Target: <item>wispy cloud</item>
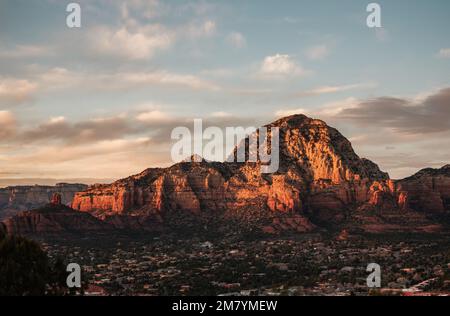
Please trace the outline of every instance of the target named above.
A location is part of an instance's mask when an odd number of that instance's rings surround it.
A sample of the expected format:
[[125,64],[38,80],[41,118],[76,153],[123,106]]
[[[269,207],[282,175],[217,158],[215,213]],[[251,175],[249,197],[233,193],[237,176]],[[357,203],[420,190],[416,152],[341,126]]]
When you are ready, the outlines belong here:
[[0,139],[7,139],[10,137],[15,134],[17,127],[17,123],[15,118],[13,114],[9,111],[0,111]]
[[242,48],[246,46],[247,44],[246,37],[245,39],[244,35],[239,32],[231,32],[227,37],[227,41],[232,47],[237,48]]
[[96,156],[106,156],[109,154],[116,154],[124,151],[131,152],[142,146],[149,146],[151,141],[149,137],[143,137],[130,140],[123,139],[103,140],[95,143],[81,144],[78,146],[67,146],[63,147],[53,146],[47,146],[29,155],[25,155],[19,158],[17,162],[22,162],[33,161],[40,164],[45,163],[59,163],[64,162],[64,163],[77,160],[89,160]]
[[156,0],[130,0],[132,1],[119,2],[121,15],[122,19],[127,21],[134,20],[134,17],[138,16],[150,19],[170,13],[170,7],[163,2]]
[[19,79],[11,78],[4,78],[0,77],[0,106],[3,104],[9,105],[13,105],[21,103],[30,100],[38,87],[36,83],[31,82],[28,80]]
[[36,143],[54,141],[65,144],[84,144],[96,142],[104,140],[114,140],[129,135],[135,134],[139,131],[138,127],[130,123],[126,116],[118,115],[119,116],[91,119],[74,123],[68,121],[63,117],[54,117],[36,127],[26,129],[16,136],[15,141],[19,143]]
[[[317,108],[309,107],[287,108],[276,112],[276,117],[298,114],[303,114],[323,120],[343,133],[352,143],[357,153],[378,163],[382,169],[388,170],[392,178],[401,178],[409,175],[425,167],[438,167],[449,163],[450,151],[448,144],[450,137],[450,88],[445,88],[415,97],[391,97],[387,96],[368,99],[358,99],[351,97],[346,99],[325,104]],[[429,155],[431,150],[434,155]]]
[[356,107],[344,109],[336,116],[341,119],[345,119],[364,126],[370,125],[387,128],[403,133],[410,134],[426,134],[446,131],[450,131],[450,88],[445,88],[417,103],[404,98],[384,97],[376,98],[363,101]]
[[308,72],[300,65],[288,54],[278,54],[266,57],[261,64],[260,68],[259,73],[262,78],[269,79],[280,79],[288,77],[302,76],[307,74]]
[[0,47],[0,58],[14,59],[25,58],[31,58],[49,56],[55,55],[54,54],[53,48],[45,46],[39,45],[16,45],[11,49],[4,47]]
[[[150,166],[166,166],[170,164],[170,148],[171,142],[170,135],[173,128],[177,126],[186,126],[192,129],[193,117],[180,116],[173,112],[154,109],[142,110],[146,107],[156,107],[151,104],[138,106],[141,110],[134,110],[123,114],[107,117],[99,117],[87,120],[73,121],[64,117],[51,117],[34,127],[26,126],[17,126],[14,116],[8,112],[0,112],[0,136],[8,134],[8,138],[0,137],[0,150],[6,143],[8,147],[8,154],[0,157],[3,167],[9,170],[20,170],[24,174],[36,176],[40,176],[36,170],[43,173],[46,177],[57,177],[61,175],[68,177],[78,176],[85,177],[123,177],[140,171]],[[236,125],[253,126],[255,117],[245,118],[225,112],[216,112],[203,114],[204,126],[218,126],[222,128]],[[7,126],[11,126],[12,133],[8,131]]]
[[215,21],[211,20],[204,20],[206,21],[196,22],[192,22],[185,27],[181,28],[178,32],[183,34],[183,33],[187,35],[187,36],[195,39],[207,37],[211,37],[211,36],[215,35],[217,27]]
[[99,55],[105,55],[118,57],[122,57],[133,60],[150,59],[157,51],[161,51],[171,46],[175,38],[175,34],[168,30],[164,27],[159,25],[153,25],[145,27],[140,27],[134,30],[129,30],[125,26],[115,30],[107,27],[99,27],[90,32],[89,37],[89,44],[93,54]]
[[127,73],[119,74],[115,76],[118,81],[122,80],[124,83],[139,84],[150,84],[173,85],[182,86],[197,90],[205,90],[216,91],[221,90],[219,86],[211,82],[202,79],[196,76],[187,74],[181,74],[173,73],[166,71],[159,71],[155,72],[147,72]]
[[450,58],[450,48],[442,48],[442,50],[441,48],[437,54],[438,57],[441,58]]
[[[23,88],[17,91],[13,94],[18,96],[25,95],[26,90],[35,91],[37,87],[47,90],[62,89],[81,87],[87,90],[94,91],[106,91],[140,89],[144,86],[157,85],[178,87],[202,91],[218,91],[222,89],[218,84],[195,75],[172,72],[166,70],[150,71],[118,72],[100,72],[76,71],[58,67],[44,70],[38,69],[36,75],[32,76],[34,82],[26,81],[21,81]],[[0,101],[1,99],[1,92],[2,82],[0,79]],[[9,95],[14,91],[9,90]]]
[[390,40],[390,35],[389,30],[383,27],[380,28],[376,27],[375,30],[375,36],[378,41],[382,42],[386,42]]
[[151,111],[146,111],[138,114],[136,117],[137,120],[141,122],[150,123],[154,123],[169,122],[173,120],[174,119],[172,115],[166,112],[165,112],[158,110],[149,110]]
[[352,90],[373,88],[377,86],[377,84],[373,83],[358,83],[356,84],[341,85],[331,86],[323,86],[319,87],[309,90],[301,92],[295,93],[294,96],[300,97],[327,94],[343,92]]
[[327,57],[330,53],[330,49],[327,45],[323,44],[321,45],[319,45],[311,47],[306,51],[306,56],[311,60],[321,60]]
[[425,97],[417,98],[382,97],[360,100],[353,98],[348,98],[344,100],[327,104],[319,108],[313,109],[298,108],[281,110],[277,112],[278,115],[287,114],[304,113],[332,121],[346,121],[356,125],[367,127],[371,126],[379,129],[384,128],[401,133],[410,135],[419,134],[421,135],[435,133],[446,132],[450,131],[450,88],[444,88]]

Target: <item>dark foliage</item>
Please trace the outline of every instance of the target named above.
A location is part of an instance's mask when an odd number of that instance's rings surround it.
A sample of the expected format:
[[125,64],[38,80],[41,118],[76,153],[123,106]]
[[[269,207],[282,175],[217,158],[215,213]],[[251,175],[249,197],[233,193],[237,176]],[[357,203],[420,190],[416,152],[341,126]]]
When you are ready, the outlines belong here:
[[52,266],[45,252],[43,252],[38,244],[22,237],[7,237],[3,236],[0,240],[0,296],[30,296],[53,295],[61,295],[65,294],[65,268],[61,261],[57,260],[56,264]]

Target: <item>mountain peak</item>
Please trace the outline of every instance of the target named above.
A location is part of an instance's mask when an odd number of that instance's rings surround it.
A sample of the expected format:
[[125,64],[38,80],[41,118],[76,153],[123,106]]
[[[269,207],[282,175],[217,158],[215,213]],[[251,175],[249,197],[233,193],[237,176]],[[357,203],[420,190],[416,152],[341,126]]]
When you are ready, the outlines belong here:
[[311,118],[303,114],[295,114],[289,116],[283,117],[267,125],[267,126],[272,127],[278,127],[282,128],[285,127],[289,128],[298,127],[302,126],[306,124],[322,124],[326,125],[323,121]]
[[[167,168],[149,169],[137,175],[100,188],[95,187],[76,195],[71,206],[75,209],[94,214],[102,218],[109,218],[120,228],[140,226],[144,229],[154,229],[154,220],[161,224],[184,229],[202,223],[221,231],[225,231],[232,226],[234,230],[255,228],[265,231],[289,231],[306,232],[315,229],[315,224],[333,224],[345,221],[349,211],[370,210],[406,210],[415,205],[414,191],[402,189],[407,185],[394,182],[371,161],[360,157],[355,153],[350,142],[339,131],[320,120],[310,118],[300,113],[279,119],[265,127],[279,127],[279,170],[271,174],[261,174],[258,164],[249,161],[241,163],[209,162],[194,154],[186,161]],[[234,153],[243,146],[247,149],[248,138],[235,148]],[[188,164],[196,159],[202,163]],[[374,219],[370,217],[366,223],[371,223]],[[239,229],[236,223],[242,223]]]
[[413,175],[407,178],[403,179],[404,180],[415,179],[423,177],[432,176],[450,176],[450,164],[447,164],[440,168],[428,168],[422,169]]
[[355,153],[349,140],[342,135],[339,131],[334,128],[327,125],[324,121],[311,118],[303,114],[297,114],[281,118],[266,126],[272,128],[277,126],[280,130],[280,162],[283,167],[288,168],[294,164],[313,180],[329,180],[334,183],[340,183],[344,181],[360,180],[365,178],[373,180],[385,180],[389,178],[388,174],[381,171],[376,164],[366,159],[362,159]]

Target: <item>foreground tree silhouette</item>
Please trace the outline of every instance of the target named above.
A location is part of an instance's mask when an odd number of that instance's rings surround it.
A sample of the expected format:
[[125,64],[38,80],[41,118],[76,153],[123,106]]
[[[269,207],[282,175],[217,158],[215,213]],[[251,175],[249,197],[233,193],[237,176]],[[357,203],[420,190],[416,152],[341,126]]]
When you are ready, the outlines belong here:
[[64,270],[63,264],[58,260],[53,269],[50,264],[47,255],[43,252],[38,244],[22,237],[10,237],[0,236],[0,296],[30,296],[53,295],[64,295],[66,290],[63,286],[62,282]]

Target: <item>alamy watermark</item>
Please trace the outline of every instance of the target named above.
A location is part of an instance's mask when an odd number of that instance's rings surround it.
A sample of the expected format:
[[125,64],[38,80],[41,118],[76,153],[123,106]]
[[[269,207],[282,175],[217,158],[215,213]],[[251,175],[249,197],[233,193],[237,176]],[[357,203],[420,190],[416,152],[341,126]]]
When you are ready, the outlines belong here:
[[366,283],[369,288],[380,288],[381,286],[381,268],[379,264],[375,263],[371,263],[366,267],[366,272],[370,272],[370,273],[366,280]]
[[252,127],[225,127],[225,136],[222,128],[215,126],[210,126],[203,130],[203,121],[195,118],[193,134],[189,128],[183,126],[174,128],[171,133],[171,138],[178,141],[172,146],[171,153],[171,159],[176,163],[184,161],[191,156],[194,162],[200,162],[202,158],[214,161],[241,162],[261,162],[260,173],[273,173],[277,171],[279,167],[279,127],[273,127],[269,128],[265,127],[258,128]]
[[[66,12],[70,13],[66,16],[66,23],[67,27],[72,28],[81,28],[81,8],[80,4],[76,2],[71,2],[66,7]],[[369,28],[382,28],[381,21],[381,8],[380,4],[375,2],[367,4],[366,11],[370,13],[367,17],[366,23]]]
[[367,16],[366,23],[369,28],[380,28],[382,27],[381,22],[381,6],[377,3],[371,3],[367,5],[366,11],[371,13]]
[[79,264],[75,263],[71,263],[67,265],[66,271],[71,273],[67,276],[66,283],[66,284],[68,288],[81,288],[81,268]]
[[81,6],[77,3],[73,2],[73,3],[68,4],[66,8],[66,12],[70,12],[69,13],[66,18],[66,23],[67,27],[72,28],[80,28],[81,26]]

